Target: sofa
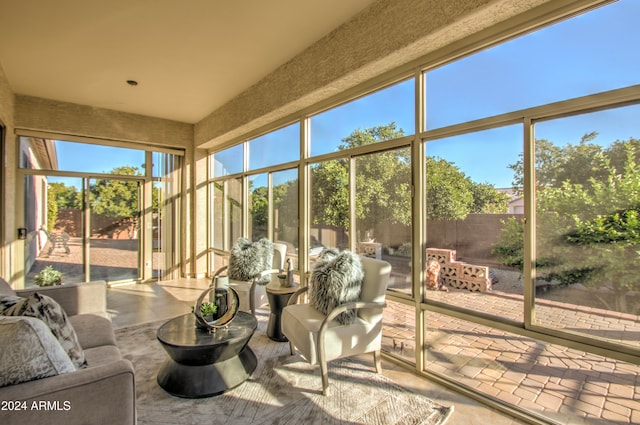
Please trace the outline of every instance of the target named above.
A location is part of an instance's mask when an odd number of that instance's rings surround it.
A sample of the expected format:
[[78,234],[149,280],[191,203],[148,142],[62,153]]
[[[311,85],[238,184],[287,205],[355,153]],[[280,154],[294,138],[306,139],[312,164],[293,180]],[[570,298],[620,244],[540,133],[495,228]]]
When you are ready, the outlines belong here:
[[[0,387],[0,425],[38,423],[71,425],[76,424],[132,424],[136,423],[134,370],[130,361],[123,358],[116,344],[115,335],[106,310],[106,282],[90,282],[48,287],[39,287],[15,291],[0,278],[0,295],[7,299],[13,296],[26,299],[34,296],[49,297],[63,309],[82,349],[84,365],[69,368],[69,357],[63,358],[66,353],[55,337],[50,342],[51,329],[43,325],[46,319],[0,315],[0,350],[6,350],[4,356],[0,352],[0,377],[4,376],[4,386]],[[23,358],[34,358],[32,352],[38,350],[45,351],[47,360],[60,354],[62,373],[48,372],[47,377],[25,378],[21,376],[22,382],[6,384],[6,377],[16,374],[15,358],[26,352]],[[34,340],[31,336],[32,331],[44,335],[50,346],[40,342],[42,338]],[[27,340],[30,347],[25,346]],[[41,366],[35,365],[36,370]]]

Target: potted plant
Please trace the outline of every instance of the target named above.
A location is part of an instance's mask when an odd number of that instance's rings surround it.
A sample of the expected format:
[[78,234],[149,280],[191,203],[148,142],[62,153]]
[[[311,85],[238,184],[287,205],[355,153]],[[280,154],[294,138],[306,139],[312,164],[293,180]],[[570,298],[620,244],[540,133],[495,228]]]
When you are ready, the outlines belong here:
[[[204,319],[204,320],[209,322],[213,321],[214,316],[217,311],[217,306],[215,302],[202,302],[200,305],[200,310],[201,314]],[[194,311],[194,307],[192,305],[191,309],[193,313]]]
[[51,266],[47,266],[41,271],[35,275],[34,280],[35,284],[40,287],[60,285],[62,284],[62,272],[56,270]]

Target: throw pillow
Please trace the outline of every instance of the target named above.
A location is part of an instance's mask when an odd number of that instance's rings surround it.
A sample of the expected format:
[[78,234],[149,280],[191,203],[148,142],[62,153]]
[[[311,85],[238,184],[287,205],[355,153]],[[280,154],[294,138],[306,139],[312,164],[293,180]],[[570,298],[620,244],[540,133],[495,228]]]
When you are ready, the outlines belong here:
[[0,364],[0,387],[75,371],[76,369],[60,344],[47,327],[41,320],[30,317],[0,317]]
[[[338,306],[345,303],[358,301],[360,297],[362,282],[364,275],[360,258],[352,252],[347,250],[340,252],[334,249],[327,249],[321,254],[312,271],[310,281],[309,298],[312,306],[325,315]],[[336,317],[337,322],[344,325],[353,323],[357,314],[355,310],[347,310]]]
[[24,300],[24,298],[16,295],[0,295],[0,314],[3,314],[4,311],[11,307],[19,302]]
[[[262,271],[273,269],[273,246],[272,242],[265,238],[253,243],[244,238],[239,238],[231,249],[228,268],[228,274],[229,278],[234,280],[249,281],[258,277]],[[258,284],[265,285],[270,282],[270,276],[266,276],[257,281]]]
[[2,314],[6,316],[27,316],[36,318],[43,321],[58,340],[68,355],[74,365],[78,368],[86,366],[86,361],[84,351],[80,345],[75,331],[61,306],[50,297],[35,292],[25,299],[17,303],[5,310]]

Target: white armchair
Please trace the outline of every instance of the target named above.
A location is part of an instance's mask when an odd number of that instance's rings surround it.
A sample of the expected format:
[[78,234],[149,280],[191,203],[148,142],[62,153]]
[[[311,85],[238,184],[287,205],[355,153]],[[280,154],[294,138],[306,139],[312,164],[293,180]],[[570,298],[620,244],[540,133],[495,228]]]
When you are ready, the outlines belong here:
[[[360,300],[339,305],[326,316],[307,303],[297,303],[299,296],[309,289],[305,286],[293,294],[287,306],[283,309],[282,320],[282,331],[289,341],[292,356],[296,349],[312,364],[320,364],[323,392],[326,396],[328,385],[328,375],[327,362],[332,360],[364,353],[373,353],[376,372],[381,373],[382,312],[385,305],[385,295],[391,268],[390,264],[384,261],[363,257],[361,259],[364,275]],[[353,324],[343,325],[335,320],[336,316],[350,309],[357,309],[357,316]]]
[[[237,291],[239,298],[240,310],[249,311],[255,316],[256,307],[268,303],[266,294],[265,285],[260,285],[256,283],[266,276],[277,273],[284,268],[284,264],[286,255],[287,248],[286,244],[278,243],[273,243],[273,257],[272,268],[263,271],[253,279],[245,281],[243,280],[229,279],[229,286]],[[228,266],[226,265],[216,270],[213,276],[212,285],[215,281],[216,277],[228,270]]]

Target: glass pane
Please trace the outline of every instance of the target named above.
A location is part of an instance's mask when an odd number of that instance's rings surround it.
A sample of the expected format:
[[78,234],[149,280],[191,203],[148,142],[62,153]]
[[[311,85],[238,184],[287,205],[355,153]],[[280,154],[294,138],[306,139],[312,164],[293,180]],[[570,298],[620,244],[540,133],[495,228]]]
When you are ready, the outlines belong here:
[[122,174],[121,170],[131,168],[136,169],[136,175],[142,175],[141,170],[145,161],[145,151],[139,150],[100,145],[54,140],[25,137],[20,137],[20,167],[25,168],[107,174]]
[[232,174],[236,174],[243,171],[243,144],[240,144],[216,153],[213,156],[213,177],[220,177]]
[[312,164],[311,169],[310,218],[311,227],[310,234],[310,257],[312,262],[321,253],[324,248],[334,247],[342,250],[348,248],[349,212],[348,177],[348,160],[341,159]]
[[[334,108],[310,118],[310,137],[311,143],[310,152],[312,156],[333,152],[348,147],[358,146],[357,134],[381,126],[387,130],[383,137],[377,137],[378,141],[387,140],[414,133],[415,126],[414,111],[414,80],[410,79],[381,90],[343,105]],[[350,137],[349,143],[344,139]]]
[[213,211],[211,218],[212,246],[217,249],[223,250],[225,249],[224,242],[224,213],[225,209],[224,182],[215,182],[210,184],[211,191],[213,199],[212,205]]
[[178,225],[180,216],[180,169],[181,157],[175,155],[162,153],[153,153],[154,177],[152,198],[153,254],[153,269],[154,277],[167,279],[179,277],[179,266],[180,226]]
[[249,238],[254,241],[264,238],[268,238],[269,197],[268,182],[268,173],[251,176],[248,178],[249,192],[249,203],[248,207],[249,221]]
[[475,54],[426,73],[426,121],[428,129],[432,129],[530,107],[623,87],[640,83],[640,55],[631,54],[635,47],[637,18],[640,14],[640,2],[633,0],[622,0]]
[[[473,391],[494,397],[504,402],[549,418],[552,423],[567,424],[629,424],[635,422],[631,419],[638,411],[637,399],[633,394],[640,383],[640,366],[630,363],[585,352],[580,350],[521,336],[449,316],[427,311],[424,318],[426,360],[423,369],[436,373]],[[493,305],[489,301],[484,308],[491,309]]]
[[89,191],[91,214],[91,228],[89,257],[90,261],[90,280],[104,280],[108,282],[134,280],[140,277],[139,267],[140,243],[139,235],[140,225],[140,182],[136,180],[91,179],[89,185]]
[[[638,255],[640,242],[640,122],[640,106],[632,106],[539,123],[535,125],[536,143],[537,280],[536,285],[536,323],[639,347],[640,314],[640,263]],[[615,325],[611,324],[610,317],[616,317]]]
[[300,127],[299,122],[269,133],[252,140],[248,141],[248,169],[252,170],[284,163],[298,160],[300,156]]
[[[426,298],[523,322],[522,249],[522,214],[518,212],[524,200],[512,189],[513,171],[511,167],[521,158],[523,143],[523,130],[521,125],[510,126],[431,141],[426,144],[427,196],[427,287]],[[487,298],[498,298],[497,307],[487,312],[485,304]],[[514,230],[519,239],[503,241]]]
[[243,186],[241,177],[236,179],[231,179],[226,182],[226,206],[225,208],[227,216],[225,219],[225,228],[228,236],[227,245],[230,249],[238,238],[242,237],[242,217],[243,203],[242,190]]
[[35,283],[36,275],[49,266],[62,273],[62,283],[76,283],[85,281],[82,243],[83,235],[82,179],[76,178],[66,178],[34,175],[24,177],[25,197],[25,225],[27,229],[27,238],[25,242],[25,268],[26,276],[25,285],[29,286]]
[[278,172],[272,173],[273,197],[274,242],[286,243],[287,247],[287,257],[292,259],[294,264],[294,268],[298,270],[298,230],[299,226],[298,207],[298,169],[291,169]]
[[387,297],[386,302],[387,305],[383,312],[382,341],[382,350],[395,356],[399,357],[412,364],[415,364],[415,351],[416,347],[415,340],[416,331],[415,324],[415,307],[391,300]]
[[356,158],[356,224],[357,250],[359,254],[387,261],[393,266],[389,283],[389,289],[412,294],[411,275],[411,233],[412,229],[411,198],[411,156],[409,147],[362,156]]

